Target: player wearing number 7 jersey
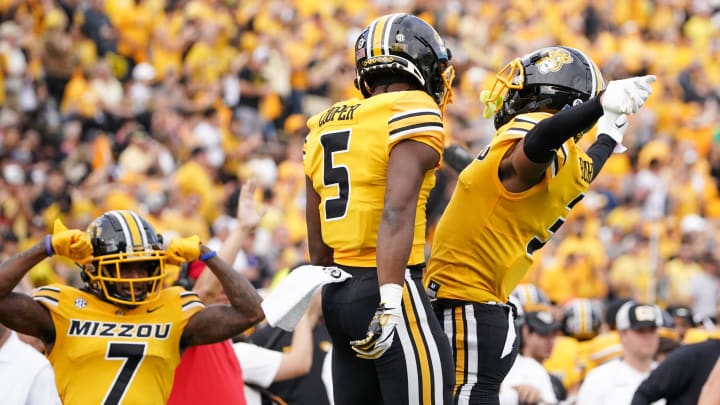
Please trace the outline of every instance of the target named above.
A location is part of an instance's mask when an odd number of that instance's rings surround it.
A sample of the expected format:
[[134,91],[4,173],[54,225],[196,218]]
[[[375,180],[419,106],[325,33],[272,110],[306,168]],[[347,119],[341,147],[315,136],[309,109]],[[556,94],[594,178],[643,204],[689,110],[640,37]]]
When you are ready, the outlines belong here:
[[[170,393],[175,369],[179,361],[182,350],[190,346],[217,342],[235,336],[262,318],[261,299],[249,282],[200,242],[197,236],[173,239],[164,250],[162,239],[145,219],[130,211],[108,211],[92,222],[86,231],[67,229],[56,220],[54,232],[43,241],[0,264],[0,322],[17,331],[40,338],[45,344],[48,357],[54,368],[59,393],[64,405],[104,404],[165,404]],[[223,285],[230,304],[205,307],[196,295],[179,287],[162,288],[166,263],[178,265],[183,262],[202,259]],[[84,287],[79,289],[65,285],[55,284],[38,288],[31,297],[12,291],[28,270],[45,258],[54,254],[65,256],[81,264]]]
[[[514,60],[498,73],[494,88],[480,97],[486,104],[487,117],[495,111],[496,136],[476,158],[454,166],[461,171],[452,197],[436,228],[424,285],[454,350],[457,377],[454,395],[456,404],[497,404],[500,385],[513,363],[517,352],[517,342],[508,297],[532,263],[532,252],[542,247],[564,222],[570,211],[582,198],[612,152],[623,151],[622,140],[627,124],[626,114],[636,113],[650,94],[653,75],[609,82],[606,90],[600,71],[591,59],[576,49],[558,46],[541,49]],[[586,153],[575,142],[598,122],[599,136]],[[458,163],[456,150],[450,149],[448,155],[453,163]]]
[[312,263],[319,265],[337,265],[354,275],[350,280],[324,287],[322,297],[324,319],[334,345],[332,362],[335,404],[339,405],[356,404],[449,404],[453,375],[449,345],[422,289],[422,275],[425,259],[425,207],[446,138],[441,114],[450,96],[453,68],[449,63],[450,55],[436,31],[422,19],[406,14],[391,14],[377,18],[359,35],[355,47],[357,86],[365,98],[342,101],[308,120],[309,131],[304,149],[309,247]]

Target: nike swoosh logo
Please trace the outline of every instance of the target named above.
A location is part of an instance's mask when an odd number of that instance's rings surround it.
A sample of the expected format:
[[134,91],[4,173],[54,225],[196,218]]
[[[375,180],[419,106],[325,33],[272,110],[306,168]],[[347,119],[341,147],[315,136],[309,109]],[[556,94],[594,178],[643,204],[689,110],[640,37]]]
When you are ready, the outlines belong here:
[[154,312],[162,307],[163,306],[158,306],[160,307],[152,308],[152,309],[150,308],[146,309],[147,313],[151,313]]
[[624,127],[627,123],[627,121],[624,122],[620,125],[619,126],[616,122],[615,124],[616,128],[620,129],[620,128]]

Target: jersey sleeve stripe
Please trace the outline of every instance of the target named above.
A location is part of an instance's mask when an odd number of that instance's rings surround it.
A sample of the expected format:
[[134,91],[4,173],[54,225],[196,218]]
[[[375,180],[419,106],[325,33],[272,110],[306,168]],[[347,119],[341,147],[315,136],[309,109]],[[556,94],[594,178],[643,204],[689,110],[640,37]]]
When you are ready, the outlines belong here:
[[60,289],[59,288],[46,286],[42,286],[37,288],[36,291],[48,291],[56,293],[60,293]]
[[426,131],[435,132],[439,131],[442,132],[444,127],[443,127],[442,123],[423,122],[425,123],[420,123],[406,126],[394,129],[390,131],[390,140],[407,134],[421,132]]
[[32,298],[36,301],[41,302],[57,307],[59,304],[59,302],[57,298],[47,296],[43,295],[37,295]]
[[534,126],[535,125],[540,121],[538,120],[534,120],[527,117],[516,117],[514,121],[517,122],[525,123],[530,124]]
[[622,352],[622,345],[613,345],[593,353],[588,356],[592,360],[598,360],[610,355],[615,355]]
[[180,297],[183,298],[191,296],[198,297],[200,296],[195,292],[189,291],[186,292],[184,292],[180,293]]
[[186,311],[192,308],[198,307],[201,308],[205,308],[205,305],[200,301],[191,301],[184,303],[182,306],[182,311]]
[[529,131],[528,129],[518,128],[511,128],[506,131],[505,130],[505,134],[510,135],[519,135],[523,136],[527,134]]
[[508,129],[508,132],[514,131],[515,132],[520,132],[525,133],[529,132],[530,128],[516,127],[512,127]]
[[442,119],[442,117],[439,110],[426,109],[424,110],[416,110],[408,111],[398,114],[394,116],[389,119],[388,123],[391,124],[397,121],[407,118],[421,116],[434,116],[438,118],[438,119]]

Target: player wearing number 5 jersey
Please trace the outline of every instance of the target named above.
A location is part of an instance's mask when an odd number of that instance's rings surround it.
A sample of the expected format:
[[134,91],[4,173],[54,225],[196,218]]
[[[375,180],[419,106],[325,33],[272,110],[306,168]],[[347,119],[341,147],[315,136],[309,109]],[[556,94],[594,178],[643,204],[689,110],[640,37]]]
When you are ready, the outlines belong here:
[[[175,370],[182,350],[190,346],[217,342],[233,337],[263,318],[260,299],[250,283],[201,243],[196,236],[175,239],[163,250],[162,239],[145,219],[130,211],[109,211],[92,222],[86,231],[67,229],[57,220],[53,233],[42,242],[0,264],[0,322],[17,331],[40,338],[45,344],[48,357],[54,368],[59,394],[65,405],[83,404],[165,404],[169,395]],[[205,307],[197,296],[178,287],[162,289],[166,263],[178,264],[197,259],[204,260],[223,285],[231,304]],[[32,297],[12,291],[25,273],[37,263],[54,254],[65,256],[81,264],[84,287],[80,289],[58,284],[37,288]]]
[[309,131],[304,149],[307,202],[307,218],[310,253],[313,264],[339,266],[354,276],[345,282],[324,286],[322,298],[324,319],[333,343],[332,365],[335,403],[339,405],[356,404],[443,404],[450,400],[453,377],[449,345],[422,289],[425,236],[425,204],[433,185],[445,138],[442,114],[449,97],[453,73],[449,52],[433,28],[417,17],[405,14],[389,14],[376,19],[359,35],[355,49],[357,78],[355,83],[365,98],[342,101],[308,120]]
[[[456,367],[455,404],[497,404],[500,384],[512,365],[517,351],[517,342],[508,297],[532,263],[532,252],[542,247],[564,222],[572,208],[579,202],[613,150],[620,152],[624,149],[621,143],[627,123],[626,114],[635,113],[650,95],[653,76],[638,77],[610,82],[607,88],[596,64],[580,51],[565,47],[551,47],[541,49],[514,60],[497,74],[497,81],[491,92],[482,94],[488,112],[495,112],[496,135],[487,147],[461,171],[452,197],[436,228],[424,284],[453,348]],[[586,152],[575,142],[597,122],[599,136]]]

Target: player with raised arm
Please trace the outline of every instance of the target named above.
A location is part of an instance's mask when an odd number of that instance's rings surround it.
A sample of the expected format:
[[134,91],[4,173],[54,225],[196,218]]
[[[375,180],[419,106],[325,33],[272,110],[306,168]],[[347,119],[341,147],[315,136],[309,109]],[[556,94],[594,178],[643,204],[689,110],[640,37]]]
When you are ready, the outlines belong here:
[[[0,322],[17,331],[40,338],[44,342],[49,359],[55,369],[58,390],[64,404],[164,404],[167,400],[182,350],[188,347],[221,341],[236,335],[262,319],[261,299],[250,283],[202,243],[197,236],[173,239],[163,251],[162,239],[145,219],[130,211],[108,211],[93,221],[85,232],[66,228],[57,220],[52,233],[41,242],[0,264]],[[162,288],[166,263],[178,264],[202,259],[222,283],[230,304],[205,307],[196,294],[179,287]],[[54,284],[38,288],[32,296],[13,292],[13,288],[35,264],[54,254],[64,256],[81,264],[84,287],[79,289],[65,285]]]
[[[436,228],[424,284],[452,346],[455,359],[457,380],[454,393],[456,403],[498,403],[498,389],[518,353],[508,296],[531,266],[533,252],[543,246],[565,221],[570,211],[581,199],[613,151],[623,152],[622,140],[627,126],[626,114],[636,113],[649,96],[654,75],[611,81],[606,89],[599,69],[587,55],[573,48],[557,46],[540,49],[508,63],[498,74],[492,90],[482,95],[488,119],[493,112],[497,133],[490,143],[476,158],[457,165],[460,155],[451,149],[447,153],[461,171],[456,188]],[[586,152],[575,142],[597,123],[599,136]]]

